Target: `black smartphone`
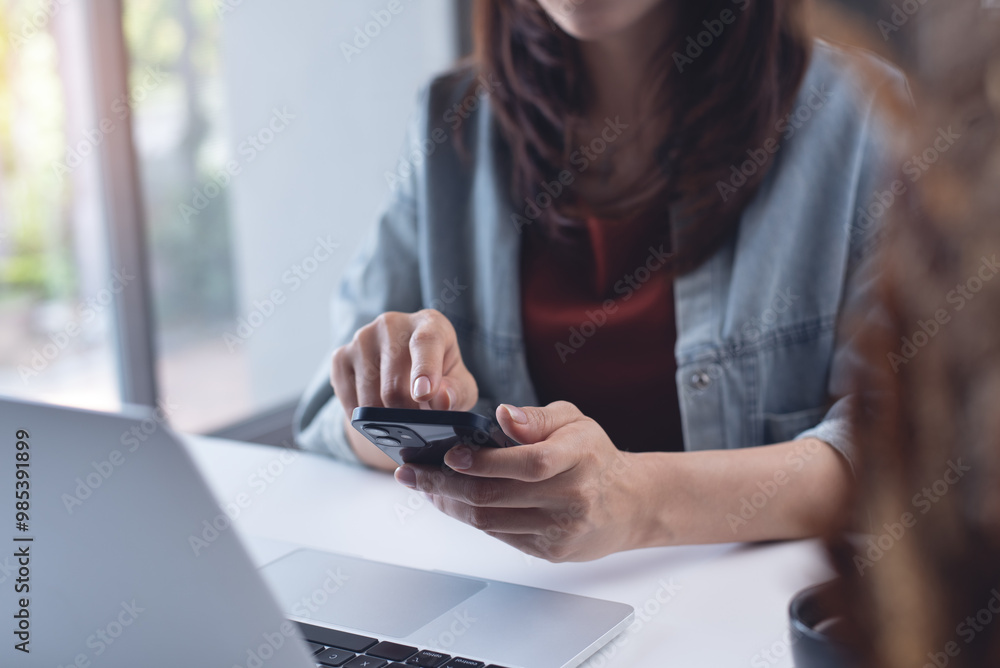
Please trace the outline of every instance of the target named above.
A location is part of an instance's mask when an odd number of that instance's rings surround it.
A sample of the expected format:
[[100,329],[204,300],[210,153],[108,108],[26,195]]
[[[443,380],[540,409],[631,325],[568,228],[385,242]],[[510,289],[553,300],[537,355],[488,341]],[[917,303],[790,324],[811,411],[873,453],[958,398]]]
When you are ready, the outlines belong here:
[[435,465],[443,465],[445,453],[456,445],[463,444],[475,449],[482,447],[504,448],[519,445],[503,432],[495,422],[483,416],[469,412],[382,408],[378,407],[356,407],[353,412],[351,423],[353,427],[400,465],[407,463]]

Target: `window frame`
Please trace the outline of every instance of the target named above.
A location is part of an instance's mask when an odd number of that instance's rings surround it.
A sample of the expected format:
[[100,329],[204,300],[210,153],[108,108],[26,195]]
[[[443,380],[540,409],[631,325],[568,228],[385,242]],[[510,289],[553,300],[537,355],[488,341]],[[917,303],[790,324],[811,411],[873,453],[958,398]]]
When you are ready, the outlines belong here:
[[[132,117],[130,113],[121,122],[122,131],[108,134],[99,146],[106,219],[109,263],[134,278],[130,289],[117,294],[114,301],[115,331],[114,349],[117,356],[121,399],[125,403],[155,406],[159,398],[156,374],[156,359],[149,265],[147,256],[145,215],[139,177],[139,166],[134,147]],[[88,49],[91,64],[93,97],[98,118],[113,118],[112,103],[129,92],[128,56],[123,33],[123,0],[104,0],[86,4],[86,21]]]

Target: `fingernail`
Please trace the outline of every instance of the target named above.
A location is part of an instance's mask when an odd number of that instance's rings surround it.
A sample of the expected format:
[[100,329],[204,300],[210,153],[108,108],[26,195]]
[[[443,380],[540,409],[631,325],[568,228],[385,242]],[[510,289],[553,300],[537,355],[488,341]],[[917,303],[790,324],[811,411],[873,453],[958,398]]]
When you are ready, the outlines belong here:
[[401,484],[414,490],[416,486],[416,478],[414,470],[407,466],[396,468],[395,475],[395,479]]
[[414,382],[412,391],[414,399],[420,399],[430,393],[431,389],[431,385],[429,379],[425,376],[419,376]]
[[446,394],[448,398],[449,403],[448,404],[447,410],[452,410],[456,405],[456,395],[453,389],[449,387],[450,388],[446,388]]
[[521,424],[527,424],[528,420],[526,414],[518,407],[506,404],[502,405],[512,420],[516,423]]
[[473,462],[472,452],[467,446],[455,446],[445,454],[445,463],[451,468],[457,470],[465,470],[471,467]]

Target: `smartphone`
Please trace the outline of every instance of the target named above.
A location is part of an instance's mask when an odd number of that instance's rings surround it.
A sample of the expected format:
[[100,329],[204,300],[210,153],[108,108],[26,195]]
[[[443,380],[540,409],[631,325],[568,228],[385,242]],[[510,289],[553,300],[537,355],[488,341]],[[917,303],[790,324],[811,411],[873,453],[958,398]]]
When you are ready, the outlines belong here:
[[456,445],[463,444],[475,449],[482,447],[504,448],[519,445],[503,432],[495,422],[483,416],[469,412],[382,408],[376,407],[356,407],[353,412],[351,423],[353,427],[400,465],[407,463],[435,465],[444,465],[444,454]]

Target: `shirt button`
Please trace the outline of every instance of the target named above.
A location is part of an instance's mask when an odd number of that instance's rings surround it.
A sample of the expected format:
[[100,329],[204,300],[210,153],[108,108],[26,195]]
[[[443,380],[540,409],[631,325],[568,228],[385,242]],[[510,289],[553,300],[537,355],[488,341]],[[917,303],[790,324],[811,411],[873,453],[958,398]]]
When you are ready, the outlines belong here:
[[690,381],[691,386],[696,390],[705,390],[711,383],[711,378],[706,371],[702,370],[692,374]]

